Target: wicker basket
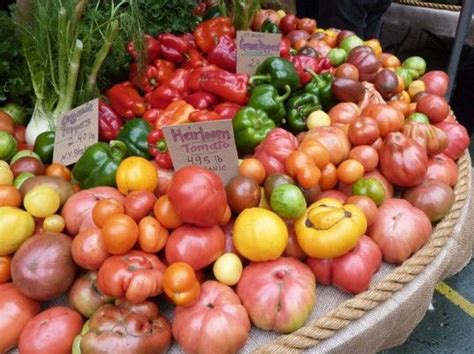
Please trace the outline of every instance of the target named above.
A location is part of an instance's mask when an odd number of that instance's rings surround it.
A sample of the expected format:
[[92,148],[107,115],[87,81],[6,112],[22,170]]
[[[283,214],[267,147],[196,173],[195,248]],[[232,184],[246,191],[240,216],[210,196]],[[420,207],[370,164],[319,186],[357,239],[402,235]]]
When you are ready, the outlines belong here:
[[462,6],[458,5],[454,5],[458,2],[456,1],[449,1],[449,0],[441,2],[437,2],[418,0],[394,0],[395,3],[400,3],[398,4],[413,6],[422,7],[440,10],[443,10],[459,12],[461,10]]

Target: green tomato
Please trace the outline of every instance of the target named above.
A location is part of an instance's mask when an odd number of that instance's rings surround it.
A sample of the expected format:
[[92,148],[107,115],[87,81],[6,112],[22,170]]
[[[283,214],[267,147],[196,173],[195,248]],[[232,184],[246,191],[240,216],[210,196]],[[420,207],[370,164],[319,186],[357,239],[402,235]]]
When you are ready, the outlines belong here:
[[236,254],[232,253],[225,253],[218,258],[215,262],[213,268],[213,272],[216,279],[220,282],[226,285],[231,286],[237,284],[240,279],[242,272],[243,267],[242,263],[240,259]]
[[411,122],[411,121],[425,124],[429,124],[429,120],[427,116],[425,114],[416,112],[417,113],[413,113],[408,117],[406,118],[406,122]]
[[346,53],[349,53],[353,48],[364,45],[364,43],[362,39],[355,35],[351,35],[343,39],[338,47],[346,51]]
[[289,184],[284,184],[275,188],[272,192],[270,200],[270,205],[273,211],[283,218],[292,219],[296,219],[303,215],[306,210],[307,204],[303,193],[300,188],[295,185]]
[[408,88],[412,82],[413,80],[413,78],[410,70],[403,68],[400,67],[395,70],[395,73],[401,77],[403,81],[406,88]]
[[336,67],[346,62],[347,58],[347,53],[344,49],[340,48],[334,48],[329,51],[328,56],[332,66]]
[[27,193],[24,198],[23,203],[25,208],[32,216],[40,218],[44,218],[48,216],[53,215],[59,209],[60,203],[60,197],[58,193],[52,188],[46,185],[42,185],[34,188]]
[[38,154],[42,162],[46,164],[50,164],[52,162],[54,149],[55,131],[47,131],[40,134],[36,139],[33,150],[37,154]]
[[17,160],[23,157],[33,157],[39,160],[41,160],[39,155],[32,151],[28,150],[19,150],[11,159],[10,164],[12,164]]
[[417,56],[413,56],[406,59],[402,64],[402,68],[409,70],[413,79],[417,79],[425,73],[427,64],[425,60],[421,57]]
[[384,188],[381,182],[375,178],[361,178],[355,182],[352,188],[353,195],[366,196],[370,198],[375,202],[377,206],[381,205],[384,201],[385,197],[385,193]]
[[24,182],[30,178],[35,176],[33,173],[29,172],[23,172],[15,178],[13,182],[13,186],[19,190],[21,186]]
[[17,151],[17,143],[14,137],[10,134],[4,131],[0,131],[0,160],[9,161],[14,155]]
[[16,103],[7,103],[4,107],[0,108],[0,110],[10,115],[16,125],[24,125],[26,126],[29,120],[29,118],[25,109],[25,108]]

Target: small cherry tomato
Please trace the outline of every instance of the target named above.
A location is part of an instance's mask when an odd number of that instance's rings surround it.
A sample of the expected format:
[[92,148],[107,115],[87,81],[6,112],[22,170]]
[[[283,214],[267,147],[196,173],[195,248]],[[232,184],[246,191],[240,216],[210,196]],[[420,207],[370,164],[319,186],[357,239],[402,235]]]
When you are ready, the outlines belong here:
[[68,181],[72,180],[71,179],[71,171],[65,166],[59,163],[53,163],[46,168],[45,174],[48,176],[54,176],[62,178]]
[[138,243],[141,249],[146,252],[151,253],[156,253],[163,249],[168,239],[169,235],[168,230],[159,223],[155,218],[150,216],[146,216],[139,222],[138,226],[139,230]]
[[102,229],[104,244],[106,250],[113,255],[117,255],[124,254],[132,249],[138,239],[139,231],[137,223],[129,216],[125,214],[115,214],[106,219],[105,223]]
[[183,223],[182,219],[178,216],[176,212],[167,195],[162,195],[156,202],[154,206],[154,214],[156,218],[160,223],[162,225],[168,229],[174,229],[182,225]]
[[121,202],[115,199],[111,198],[103,199],[96,203],[92,211],[92,217],[94,222],[96,226],[100,228],[104,226],[106,220],[111,216],[117,214],[124,214],[124,207]]
[[255,180],[259,185],[262,184],[265,179],[266,175],[265,167],[263,165],[258,159],[252,158],[245,158],[241,163],[239,167],[239,173],[243,176],[251,178]]
[[43,221],[43,228],[45,232],[57,232],[59,233],[63,231],[65,227],[65,222],[64,218],[60,215],[56,214],[46,217]]

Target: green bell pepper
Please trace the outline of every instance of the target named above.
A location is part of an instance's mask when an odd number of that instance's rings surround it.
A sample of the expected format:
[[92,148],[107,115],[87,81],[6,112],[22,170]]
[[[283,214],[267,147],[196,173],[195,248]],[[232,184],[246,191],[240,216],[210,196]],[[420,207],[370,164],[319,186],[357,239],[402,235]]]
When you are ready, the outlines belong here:
[[17,150],[17,142],[13,136],[7,132],[3,131],[0,131],[0,160],[3,160],[7,162],[16,154]]
[[47,131],[42,133],[36,138],[33,150],[40,158],[44,164],[49,164],[52,162],[53,156],[54,147],[55,133],[54,131]]
[[268,19],[264,21],[261,28],[261,32],[266,33],[280,33],[279,27]]
[[322,106],[325,111],[327,111],[335,104],[335,100],[332,91],[332,83],[335,79],[334,76],[329,73],[317,74],[309,69],[305,70],[312,75],[313,79],[304,87],[304,91],[308,93],[312,93],[318,97]]
[[118,135],[116,139],[125,143],[127,147],[128,155],[131,156],[137,156],[145,158],[150,160],[152,156],[148,151],[148,144],[147,139],[149,134],[152,129],[150,124],[144,120],[137,118],[138,119],[133,119],[127,122]]
[[116,185],[115,178],[118,167],[121,161],[126,157],[127,148],[124,142],[113,140],[108,144],[103,142],[99,142],[89,146],[81,157],[76,163],[72,171],[72,174],[74,178],[79,184],[82,189],[87,189],[99,186],[108,186],[115,187]]
[[283,102],[290,96],[291,90],[287,84],[285,87],[285,92],[281,97],[275,87],[269,84],[264,84],[256,87],[252,90],[251,96],[247,106],[262,110],[274,121],[275,125],[279,125],[282,121],[286,114],[285,108]]
[[288,60],[278,57],[269,57],[262,62],[258,67],[255,75],[251,77],[249,81],[250,85],[265,83],[271,83],[280,92],[284,92],[286,84],[290,86],[291,90],[294,90],[298,88],[300,84],[299,77],[293,64]]
[[250,107],[242,107],[232,120],[236,144],[239,151],[244,154],[252,153],[254,149],[260,142],[264,140],[267,134],[275,127],[275,123],[268,116],[264,111]]
[[288,126],[290,131],[294,133],[299,133],[307,129],[306,121],[308,116],[314,111],[321,109],[321,105],[318,96],[314,94],[306,92],[301,93],[303,94],[296,95],[290,98],[286,103],[287,119]]

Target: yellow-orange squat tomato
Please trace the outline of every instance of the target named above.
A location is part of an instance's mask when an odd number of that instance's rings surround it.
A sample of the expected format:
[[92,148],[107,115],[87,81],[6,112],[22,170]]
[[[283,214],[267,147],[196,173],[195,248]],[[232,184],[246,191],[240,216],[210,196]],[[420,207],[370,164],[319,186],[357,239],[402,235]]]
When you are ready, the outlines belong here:
[[133,191],[148,191],[153,192],[157,186],[158,182],[158,174],[154,165],[149,161],[141,157],[132,156],[134,157],[129,157],[122,161],[119,166],[116,175],[116,183],[119,190],[122,194],[127,194]]
[[24,241],[32,235],[35,227],[35,223],[33,217],[27,212],[18,208],[6,206],[0,208],[0,256],[3,256],[13,254],[21,245]]
[[306,255],[317,258],[329,259],[342,256],[355,247],[367,228],[367,220],[362,210],[356,206],[349,204],[343,205],[339,200],[332,198],[323,198],[310,206],[302,217],[295,222],[295,231],[298,243]]
[[284,221],[278,215],[271,211],[261,208],[249,208],[240,213],[235,222],[233,232],[233,241],[238,252],[251,261],[263,261],[274,260],[280,257],[288,244],[288,230]]

